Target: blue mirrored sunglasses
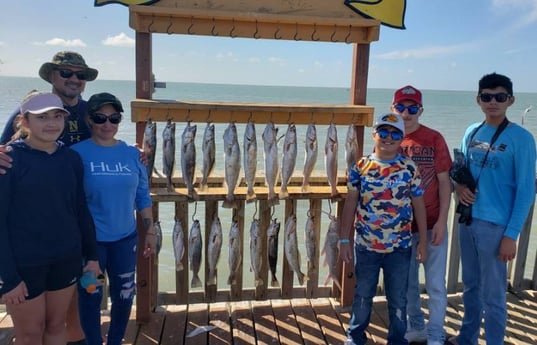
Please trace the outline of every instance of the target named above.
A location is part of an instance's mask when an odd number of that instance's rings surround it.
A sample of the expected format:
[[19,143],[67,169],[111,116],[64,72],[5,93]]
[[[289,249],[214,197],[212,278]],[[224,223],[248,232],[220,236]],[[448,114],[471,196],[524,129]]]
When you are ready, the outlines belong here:
[[408,114],[413,115],[417,114],[421,108],[419,105],[413,105],[407,106],[398,103],[394,105],[394,108],[397,112],[402,114],[406,109],[408,112]]
[[403,133],[397,130],[391,131],[385,128],[380,128],[376,130],[377,135],[378,134],[381,139],[387,139],[390,135],[392,139],[393,140],[398,141],[403,139]]

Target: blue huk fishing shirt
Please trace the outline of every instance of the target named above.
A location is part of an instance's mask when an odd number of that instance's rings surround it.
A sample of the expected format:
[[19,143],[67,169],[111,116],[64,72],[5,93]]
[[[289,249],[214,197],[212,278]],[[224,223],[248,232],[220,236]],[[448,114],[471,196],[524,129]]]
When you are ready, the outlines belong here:
[[149,193],[147,169],[140,161],[140,152],[136,147],[127,145],[124,141],[119,141],[113,146],[101,146],[89,139],[72,146],[75,151],[79,152],[84,164],[84,182],[88,205],[95,222],[97,241],[102,242],[110,242],[119,240],[128,236],[136,231],[135,209],[140,210],[153,206]]

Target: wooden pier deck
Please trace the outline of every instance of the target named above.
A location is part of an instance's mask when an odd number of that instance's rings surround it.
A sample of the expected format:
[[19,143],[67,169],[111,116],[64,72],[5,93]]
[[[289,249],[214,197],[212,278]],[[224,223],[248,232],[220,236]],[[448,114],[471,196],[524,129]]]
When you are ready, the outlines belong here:
[[[264,344],[307,345],[332,344],[342,344],[345,338],[345,329],[349,320],[348,309],[342,309],[337,301],[331,298],[297,299],[203,303],[159,306],[149,323],[137,325],[134,311],[129,323],[124,344],[140,345],[217,344]],[[508,293],[508,326],[505,345],[524,345],[537,344],[537,291],[529,290],[516,293]],[[386,344],[387,328],[387,316],[386,303],[384,297],[378,297],[375,301],[370,327],[370,339],[368,344]],[[448,335],[454,335],[460,326],[463,311],[461,294],[450,295],[445,325]],[[0,315],[0,345],[13,345],[13,331],[10,316],[4,313]],[[186,336],[197,327],[207,325],[217,326],[212,330],[190,337]],[[103,315],[103,330],[107,329],[109,319]],[[482,333],[478,344],[485,344]],[[427,313],[426,302],[423,309]]]

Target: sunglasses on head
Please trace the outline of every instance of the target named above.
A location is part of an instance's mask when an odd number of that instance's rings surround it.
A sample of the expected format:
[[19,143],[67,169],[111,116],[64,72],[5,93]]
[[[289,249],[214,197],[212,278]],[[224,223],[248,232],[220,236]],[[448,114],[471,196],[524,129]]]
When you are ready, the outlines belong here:
[[488,93],[481,93],[480,92],[479,97],[481,101],[486,103],[490,102],[494,98],[497,102],[502,103],[506,102],[511,96],[509,94],[505,93],[498,93],[494,94]]
[[390,135],[392,139],[393,140],[398,141],[403,139],[403,134],[399,131],[397,130],[391,131],[386,128],[380,128],[376,130],[377,135],[378,134],[381,139],[387,139]]
[[86,72],[82,71],[75,71],[77,72],[67,69],[58,69],[58,71],[61,77],[67,79],[71,78],[73,75],[77,75],[76,76],[79,80],[84,81],[88,79],[88,76]]
[[118,124],[120,123],[122,119],[122,115],[119,113],[115,113],[110,115],[106,115],[101,113],[95,113],[90,115],[90,119],[96,124],[104,124],[107,120],[112,124]]
[[403,113],[406,109],[408,112],[408,114],[413,115],[417,114],[419,111],[421,107],[418,105],[413,105],[407,106],[398,103],[394,105],[394,109],[399,113]]

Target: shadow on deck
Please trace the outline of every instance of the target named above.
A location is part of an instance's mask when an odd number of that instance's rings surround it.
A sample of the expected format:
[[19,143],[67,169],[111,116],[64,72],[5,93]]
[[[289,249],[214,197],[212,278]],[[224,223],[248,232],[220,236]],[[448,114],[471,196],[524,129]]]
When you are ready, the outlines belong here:
[[[186,305],[167,305],[158,307],[149,323],[137,325],[133,313],[127,331],[124,344],[146,345],[209,344],[284,344],[288,345],[309,344],[342,344],[345,338],[345,329],[349,320],[348,308],[343,310],[337,301],[327,298],[303,299],[201,303]],[[508,293],[508,327],[504,344],[537,344],[537,291],[528,290],[518,293]],[[375,301],[369,329],[369,344],[386,344],[387,328],[387,316],[386,303],[384,297],[377,297]],[[454,335],[460,326],[463,311],[461,294],[450,295],[445,325],[448,335]],[[0,345],[13,344],[13,331],[10,316],[5,314],[0,314]],[[213,329],[191,337],[187,336],[195,329],[207,325],[217,326]],[[107,316],[103,316],[103,329],[107,329],[109,320]],[[478,344],[485,344],[482,331]],[[422,307],[427,315],[426,301]]]

